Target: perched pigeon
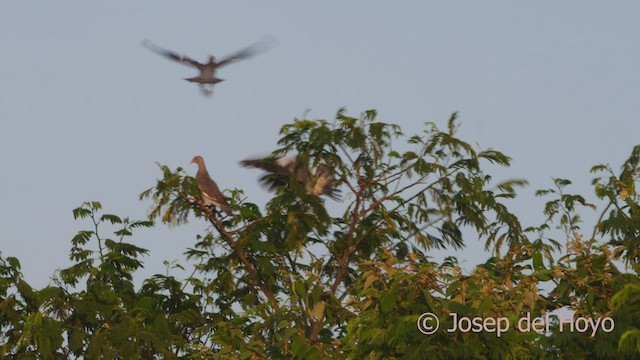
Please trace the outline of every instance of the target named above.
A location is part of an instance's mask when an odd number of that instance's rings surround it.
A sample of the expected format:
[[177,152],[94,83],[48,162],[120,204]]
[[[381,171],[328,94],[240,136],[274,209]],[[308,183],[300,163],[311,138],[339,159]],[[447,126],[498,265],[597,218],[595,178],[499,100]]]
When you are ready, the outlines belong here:
[[195,177],[196,183],[202,195],[205,205],[212,205],[220,209],[229,215],[232,215],[232,210],[216,184],[211,178],[207,170],[203,158],[197,154],[190,162],[198,165],[198,171]]
[[241,166],[259,168],[264,170],[269,173],[261,177],[261,182],[270,192],[280,187],[288,185],[291,178],[294,174],[297,181],[301,183],[305,188],[308,194],[317,196],[322,195],[326,195],[334,200],[340,200],[340,190],[336,188],[338,181],[333,175],[329,166],[325,164],[320,164],[313,175],[308,168],[302,164],[297,164],[297,160],[291,156],[279,157],[272,157],[244,160],[240,162]]
[[218,62],[214,56],[210,55],[207,62],[201,63],[186,56],[178,54],[160,47],[147,40],[143,40],[143,45],[152,51],[168,58],[172,60],[180,62],[186,65],[194,67],[200,71],[199,76],[183,79],[185,80],[199,84],[201,90],[204,95],[208,96],[212,94],[214,85],[225,80],[216,77],[216,70],[235,61],[248,58],[266,50],[272,46],[275,40],[271,38],[263,38],[262,40],[231,55],[219,61]]

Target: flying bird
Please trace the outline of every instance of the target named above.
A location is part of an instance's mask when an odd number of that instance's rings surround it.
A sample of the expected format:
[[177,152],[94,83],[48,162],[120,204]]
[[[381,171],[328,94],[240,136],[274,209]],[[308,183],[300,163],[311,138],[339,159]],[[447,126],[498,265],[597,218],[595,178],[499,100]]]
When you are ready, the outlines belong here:
[[206,206],[213,206],[220,209],[229,215],[233,214],[232,210],[216,184],[211,178],[207,170],[204,160],[201,156],[197,155],[192,159],[190,163],[194,163],[198,165],[198,170],[195,179],[198,187],[202,195],[202,197]]
[[225,80],[216,77],[216,73],[217,69],[225,66],[238,60],[249,58],[267,50],[274,45],[276,39],[266,37],[261,40],[231,55],[219,60],[215,56],[210,55],[207,62],[199,62],[188,57],[162,48],[154,44],[148,40],[144,40],[142,44],[150,50],[167,58],[195,68],[201,73],[197,76],[183,79],[198,84],[202,92],[206,96],[210,96],[213,92],[213,86],[218,83]]
[[250,159],[244,160],[239,163],[243,166],[248,167],[259,168],[268,172],[260,178],[261,183],[270,191],[273,191],[280,187],[287,186],[294,175],[296,180],[304,186],[308,194],[318,196],[325,195],[337,201],[340,200],[340,190],[336,188],[338,181],[333,175],[330,167],[325,164],[319,164],[314,174],[307,167],[299,163],[296,159],[290,156],[279,157],[271,156],[266,158]]

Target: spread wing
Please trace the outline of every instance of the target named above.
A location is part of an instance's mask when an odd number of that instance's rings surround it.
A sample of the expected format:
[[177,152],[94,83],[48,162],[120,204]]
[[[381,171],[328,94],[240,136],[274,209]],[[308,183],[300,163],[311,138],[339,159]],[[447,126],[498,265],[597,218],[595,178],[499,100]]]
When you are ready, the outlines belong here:
[[150,41],[145,39],[141,44],[152,51],[169,59],[191,66],[198,68],[198,69],[204,66],[204,65],[195,60],[192,59],[184,55],[181,55],[171,51],[162,48],[154,44]]
[[282,157],[276,157],[270,156],[270,157],[254,159],[249,159],[240,161],[240,164],[245,167],[252,167],[261,169],[271,173],[290,174],[290,172],[285,165],[282,164]]
[[341,191],[335,187],[340,183],[333,175],[329,166],[325,164],[320,164],[317,169],[315,177],[315,182],[311,191],[312,194],[317,195],[325,195],[336,201],[340,201],[341,197],[340,195]]
[[276,157],[270,156],[270,157],[255,159],[249,159],[240,161],[240,164],[245,167],[260,168],[268,173],[260,177],[260,181],[264,187],[270,191],[274,191],[280,187],[287,186],[291,178],[293,165],[294,160],[287,157]]
[[258,54],[266,51],[275,46],[276,42],[275,38],[269,37],[265,37],[253,44],[233,54],[222,59],[217,63],[217,67],[221,67],[242,59],[246,59],[254,56]]

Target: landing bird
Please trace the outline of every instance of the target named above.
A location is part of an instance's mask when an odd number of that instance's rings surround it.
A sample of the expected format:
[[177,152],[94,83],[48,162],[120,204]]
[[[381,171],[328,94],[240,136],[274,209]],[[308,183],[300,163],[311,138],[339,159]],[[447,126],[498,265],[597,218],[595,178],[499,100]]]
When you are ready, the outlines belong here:
[[196,183],[201,193],[205,205],[208,206],[212,205],[220,209],[229,215],[233,215],[232,210],[216,184],[211,178],[208,172],[203,159],[201,156],[197,155],[192,159],[190,163],[194,163],[198,165],[198,171],[195,177]]
[[292,177],[295,173],[295,179],[304,186],[308,194],[318,196],[325,195],[337,201],[340,200],[340,190],[336,188],[338,181],[333,175],[329,166],[325,164],[319,164],[314,175],[307,167],[296,163],[296,159],[290,156],[280,157],[272,157],[244,160],[239,163],[245,167],[250,167],[259,168],[269,173],[261,177],[260,181],[269,191],[273,191],[280,187],[288,185]]
[[272,47],[275,43],[275,39],[266,37],[250,46],[243,49],[219,61],[212,55],[209,56],[208,62],[201,63],[188,57],[162,48],[154,44],[148,40],[144,40],[142,44],[150,50],[172,60],[194,67],[200,71],[199,76],[183,79],[198,84],[202,92],[206,96],[213,94],[213,86],[218,83],[225,80],[216,77],[216,70],[238,60],[249,58]]

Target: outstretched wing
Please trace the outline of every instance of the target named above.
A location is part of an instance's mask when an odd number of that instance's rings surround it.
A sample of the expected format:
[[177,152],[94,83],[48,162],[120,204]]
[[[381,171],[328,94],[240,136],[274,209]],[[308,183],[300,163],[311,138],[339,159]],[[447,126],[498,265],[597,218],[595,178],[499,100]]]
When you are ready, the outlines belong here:
[[258,54],[266,51],[275,46],[277,42],[274,38],[270,37],[265,37],[253,44],[233,54],[222,59],[217,63],[217,67],[221,67],[242,59],[246,59],[254,56]]
[[[270,156],[263,158],[242,160],[240,163],[243,167],[252,167],[261,169],[271,173],[287,174],[290,175],[290,171],[287,165],[290,162],[288,158]],[[286,164],[281,160],[287,160]]]
[[154,44],[150,41],[145,39],[142,43],[143,46],[156,53],[163,56],[175,61],[198,68],[204,67],[204,65],[184,55],[181,55],[168,50],[162,48]]
[[260,168],[268,173],[260,177],[260,181],[263,187],[267,188],[270,191],[274,191],[280,187],[287,186],[291,178],[294,159],[287,157],[278,157],[270,156],[265,158],[251,159],[240,161],[240,164],[245,167]]
[[325,164],[320,164],[317,169],[315,177],[315,182],[311,191],[312,194],[317,195],[325,195],[336,201],[340,201],[341,197],[340,195],[341,191],[335,187],[340,183],[333,175],[329,166]]

